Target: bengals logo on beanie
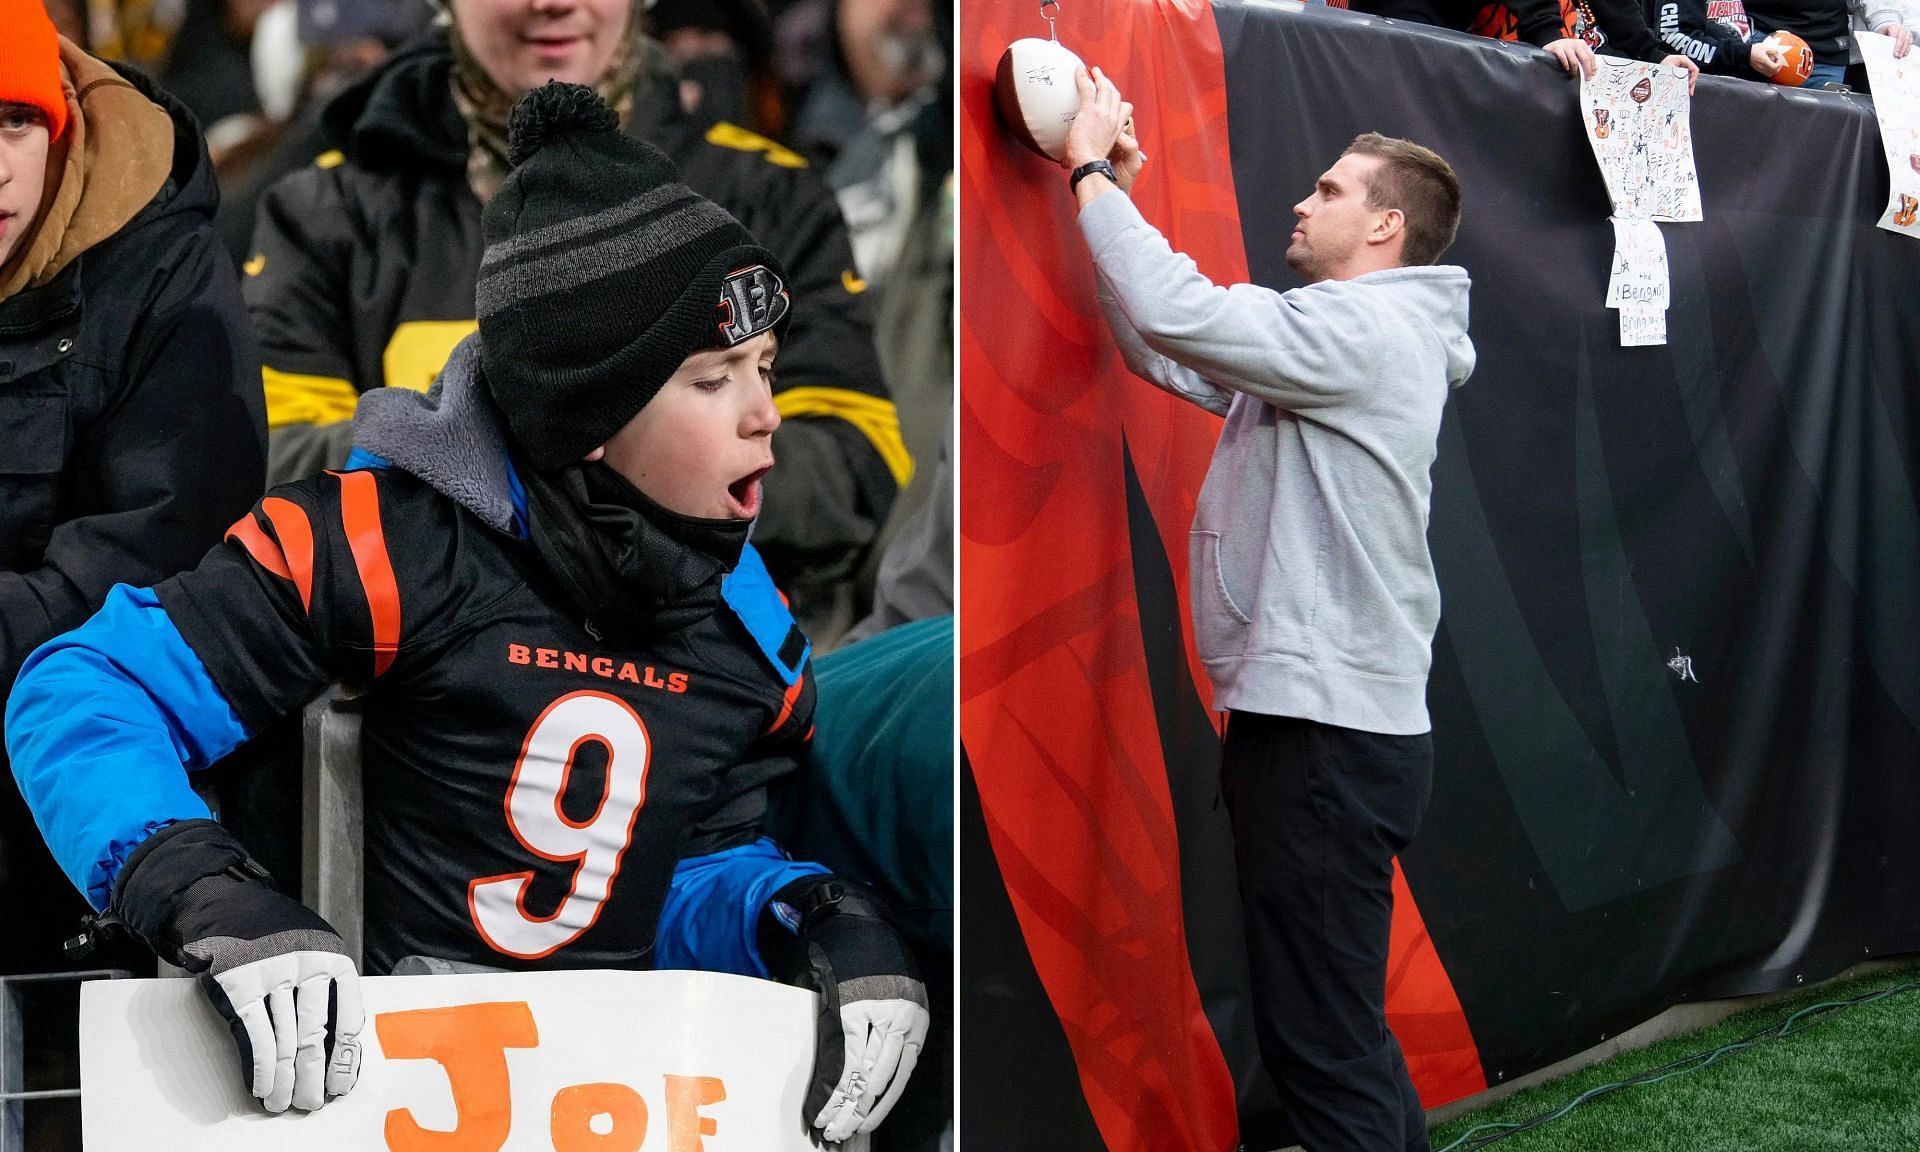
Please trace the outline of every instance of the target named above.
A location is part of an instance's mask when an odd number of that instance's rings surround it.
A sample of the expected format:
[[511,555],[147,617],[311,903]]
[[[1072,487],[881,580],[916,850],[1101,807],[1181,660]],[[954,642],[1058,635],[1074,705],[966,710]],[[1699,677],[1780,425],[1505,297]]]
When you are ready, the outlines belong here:
[[765,265],[757,264],[728,274],[724,280],[719,304],[721,315],[718,328],[727,346],[731,347],[775,327],[784,319],[790,306],[788,294],[780,277]]
[[475,294],[485,380],[514,437],[537,470],[563,467],[601,446],[643,408],[690,355],[711,348],[732,346],[765,331],[784,332],[791,309],[781,265],[734,217],[684,184],[670,159],[656,147],[623,134],[612,110],[588,87],[552,82],[520,99],[510,117],[509,160],[514,167],[482,213],[484,250]]

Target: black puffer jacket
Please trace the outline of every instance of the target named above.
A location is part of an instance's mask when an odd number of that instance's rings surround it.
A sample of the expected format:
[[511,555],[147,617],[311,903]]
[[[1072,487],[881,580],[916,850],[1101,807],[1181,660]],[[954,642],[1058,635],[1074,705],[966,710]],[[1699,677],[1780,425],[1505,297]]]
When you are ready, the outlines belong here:
[[[175,136],[171,176],[152,201],[114,234],[72,259],[49,281],[0,300],[0,700],[10,689],[24,660],[39,644],[86,621],[116,582],[145,587],[191,567],[251,505],[265,482],[265,423],[256,347],[230,260],[212,229],[217,195],[204,142],[185,108],[130,71],[125,78],[172,116]],[[51,966],[81,904],[71,886],[55,871],[0,754],[0,887],[8,913],[0,941],[0,973]]]
[[1748,0],[1745,8],[1757,30],[1763,34],[1781,31],[1794,33],[1806,41],[1817,63],[1844,66],[1850,61],[1852,45],[1852,26],[1849,5],[1839,0]]
[[[467,183],[467,131],[450,94],[451,51],[442,32],[402,52],[327,107],[324,126],[338,149],[272,187],[262,202],[244,288],[264,350],[275,481],[296,479],[345,462],[357,394],[382,385],[426,389],[458,341],[474,329],[476,279],[482,252],[481,205]],[[809,632],[842,630],[851,620],[850,578],[908,475],[909,461],[873,343],[870,312],[837,204],[799,155],[731,124],[693,119],[681,111],[674,79],[653,48],[626,130],[666,151],[690,187],[731,212],[786,267],[794,296],[793,321],[775,367],[776,402],[787,422],[775,436],[776,466],[754,540]]]
[[1670,54],[1647,26],[1636,0],[1509,0],[1505,3],[1489,3],[1484,0],[1351,0],[1352,9],[1374,15],[1466,31],[1471,30],[1497,38],[1522,41],[1543,47],[1563,38],[1584,39],[1597,52],[1655,63]]

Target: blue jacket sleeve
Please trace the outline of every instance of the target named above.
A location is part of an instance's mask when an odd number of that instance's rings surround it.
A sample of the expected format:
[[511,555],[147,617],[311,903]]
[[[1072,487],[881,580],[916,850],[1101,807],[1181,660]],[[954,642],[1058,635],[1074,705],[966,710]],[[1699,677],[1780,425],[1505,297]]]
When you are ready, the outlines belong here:
[[151,590],[122,585],[110,590],[100,611],[81,627],[45,643],[28,657],[6,705],[6,747],[18,786],[59,866],[96,909],[105,909],[121,864],[148,835],[173,821],[209,817],[208,809],[189,785],[185,771],[205,768],[251,736]]
[[769,974],[756,946],[759,916],[775,892],[797,878],[829,873],[822,865],[790,860],[772,840],[764,837],[755,842],[723,851],[682,859],[676,867],[657,928],[654,957],[656,969],[691,969],[768,978]]

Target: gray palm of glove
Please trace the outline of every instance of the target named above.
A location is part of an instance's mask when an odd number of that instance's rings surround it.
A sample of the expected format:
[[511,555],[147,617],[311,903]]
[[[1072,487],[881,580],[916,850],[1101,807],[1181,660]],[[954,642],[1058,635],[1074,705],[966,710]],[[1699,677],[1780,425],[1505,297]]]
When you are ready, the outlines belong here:
[[185,821],[155,832],[128,860],[117,881],[112,908],[162,957],[194,974],[214,1007],[226,1018],[239,1051],[243,1082],[269,1112],[322,1107],[329,1095],[345,1094],[357,1080],[364,1013],[354,964],[337,933],[318,915],[274,889],[268,876],[220,826],[210,821]]

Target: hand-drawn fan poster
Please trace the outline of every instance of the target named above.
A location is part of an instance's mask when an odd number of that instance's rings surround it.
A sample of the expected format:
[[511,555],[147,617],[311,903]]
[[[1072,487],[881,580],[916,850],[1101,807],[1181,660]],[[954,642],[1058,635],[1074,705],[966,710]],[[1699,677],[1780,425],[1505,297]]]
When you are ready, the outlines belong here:
[[1920,52],[1911,51],[1902,59],[1893,58],[1893,40],[1881,34],[1868,33],[1858,36],[1861,52],[1867,68],[1882,140],[1890,168],[1889,204],[1878,223],[1879,227],[1910,236],[1920,237]]
[[1676,68],[1600,56],[1594,76],[1581,86],[1581,110],[1586,134],[1607,185],[1615,217],[1670,222],[1702,220],[1701,198],[1693,154],[1686,75]]

